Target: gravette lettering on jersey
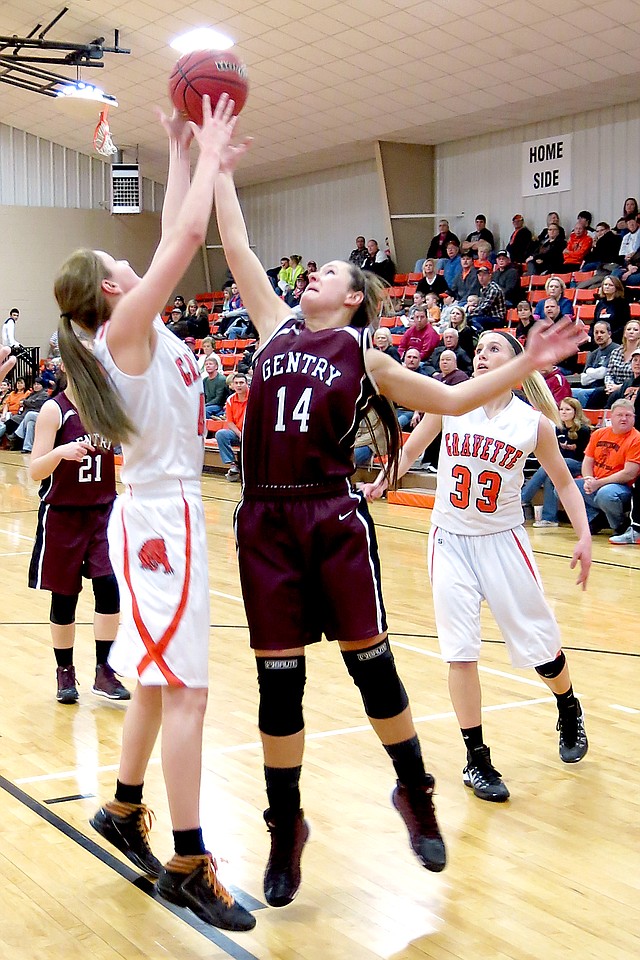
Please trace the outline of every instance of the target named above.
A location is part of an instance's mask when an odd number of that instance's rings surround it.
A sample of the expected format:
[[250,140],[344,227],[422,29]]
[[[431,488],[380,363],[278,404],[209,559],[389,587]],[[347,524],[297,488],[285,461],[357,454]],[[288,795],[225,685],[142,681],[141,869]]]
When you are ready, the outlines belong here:
[[475,458],[495,464],[506,469],[513,469],[524,455],[523,451],[508,443],[483,435],[465,433],[461,436],[456,432],[444,434],[444,441],[447,453],[450,457],[461,458],[466,457]]
[[201,381],[201,376],[194,359],[193,354],[190,352],[175,358],[176,365],[186,385],[190,386]]
[[297,374],[308,375],[329,386],[338,378],[342,376],[341,371],[325,358],[297,351],[293,351],[279,354],[264,359],[260,366],[262,377],[265,382],[274,377],[290,374]]

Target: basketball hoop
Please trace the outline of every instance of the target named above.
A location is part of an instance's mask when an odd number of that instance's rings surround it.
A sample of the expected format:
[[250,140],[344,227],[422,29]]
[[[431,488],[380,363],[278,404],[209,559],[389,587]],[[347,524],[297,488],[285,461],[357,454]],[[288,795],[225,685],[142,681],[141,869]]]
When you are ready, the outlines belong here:
[[99,113],[99,121],[95,129],[93,140],[95,150],[100,154],[107,157],[115,154],[119,151],[112,139],[110,132],[110,127],[107,119],[109,107]]

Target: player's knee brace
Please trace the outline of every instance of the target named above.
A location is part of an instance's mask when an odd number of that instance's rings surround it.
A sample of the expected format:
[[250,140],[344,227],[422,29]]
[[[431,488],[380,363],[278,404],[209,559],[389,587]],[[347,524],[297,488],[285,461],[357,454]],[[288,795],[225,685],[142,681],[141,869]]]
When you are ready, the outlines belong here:
[[560,675],[566,663],[566,659],[562,650],[554,660],[542,665],[536,666],[535,669],[538,674],[545,679],[553,679]]
[[92,582],[94,597],[94,604],[95,612],[99,614],[108,615],[116,614],[120,612],[119,590],[115,575],[108,575],[100,577],[94,578]]
[[78,599],[78,595],[74,595],[70,596],[52,592],[51,598],[50,617],[50,621],[57,625],[69,625],[75,623],[75,616]]
[[368,717],[375,719],[388,719],[401,713],[408,705],[408,698],[404,687],[398,675],[388,638],[369,648],[341,652],[348,671],[354,682],[360,691],[365,708]]
[[304,656],[256,657],[260,697],[259,702],[259,728],[262,733],[276,737],[290,736],[301,731],[304,725],[302,705],[306,676],[306,661]]

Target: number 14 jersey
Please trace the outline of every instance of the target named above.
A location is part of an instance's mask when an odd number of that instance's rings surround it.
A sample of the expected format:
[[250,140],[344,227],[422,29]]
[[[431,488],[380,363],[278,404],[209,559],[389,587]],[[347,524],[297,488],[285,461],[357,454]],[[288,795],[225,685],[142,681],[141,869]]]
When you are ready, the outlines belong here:
[[488,417],[482,407],[458,417],[443,416],[435,503],[432,515],[432,524],[452,533],[470,536],[493,534],[514,528],[523,523],[521,492],[525,461],[537,446],[540,413],[514,396],[506,407],[493,417]]
[[369,332],[348,327],[310,331],[302,320],[287,318],[274,332],[257,353],[243,430],[242,453],[245,496],[313,496],[344,488],[345,481],[354,471],[352,450],[358,424],[376,390],[365,369],[364,352],[369,344]]

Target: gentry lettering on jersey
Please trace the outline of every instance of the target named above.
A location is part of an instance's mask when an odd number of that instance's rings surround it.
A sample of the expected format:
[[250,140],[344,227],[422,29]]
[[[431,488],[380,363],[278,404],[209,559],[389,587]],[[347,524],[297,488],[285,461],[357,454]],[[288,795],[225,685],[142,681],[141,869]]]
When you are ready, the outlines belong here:
[[291,351],[286,353],[276,354],[263,360],[261,367],[262,377],[265,382],[272,377],[294,373],[309,374],[329,386],[342,374],[336,367],[325,358],[297,351]]

